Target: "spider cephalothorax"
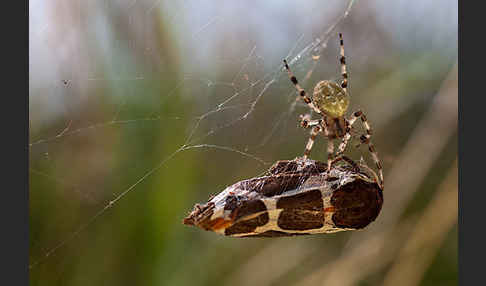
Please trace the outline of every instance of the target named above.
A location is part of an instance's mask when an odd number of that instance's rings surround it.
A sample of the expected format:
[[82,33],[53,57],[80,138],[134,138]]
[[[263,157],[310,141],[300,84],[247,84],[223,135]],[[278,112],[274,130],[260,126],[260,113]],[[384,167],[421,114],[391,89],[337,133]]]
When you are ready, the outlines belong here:
[[[306,92],[299,84],[297,79],[292,73],[286,60],[284,58],[284,65],[291,81],[295,86],[300,96],[309,107],[313,111],[321,115],[321,119],[311,120],[310,114],[301,116],[301,125],[305,128],[311,128],[311,133],[303,157],[307,158],[309,155],[316,137],[322,130],[328,139],[328,170],[330,170],[332,165],[337,161],[344,160],[348,162],[353,161],[343,155],[346,147],[351,137],[351,132],[353,125],[359,117],[366,132],[367,133],[360,136],[361,143],[368,145],[368,149],[378,170],[379,176],[377,179],[383,189],[383,177],[382,166],[374,147],[370,140],[372,132],[366,117],[360,109],[352,114],[350,120],[344,117],[349,105],[349,95],[347,91],[348,83],[348,77],[344,53],[342,34],[339,34],[340,42],[340,58],[342,79],[341,84],[331,81],[325,80],[321,81],[315,86],[312,98],[307,96]],[[343,138],[335,155],[334,153],[334,145],[332,139]]]

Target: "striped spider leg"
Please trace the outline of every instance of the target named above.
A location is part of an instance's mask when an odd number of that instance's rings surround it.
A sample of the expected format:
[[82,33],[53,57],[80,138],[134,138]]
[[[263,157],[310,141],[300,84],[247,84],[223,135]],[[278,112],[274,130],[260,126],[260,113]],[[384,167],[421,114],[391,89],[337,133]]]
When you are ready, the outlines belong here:
[[[383,188],[383,177],[382,166],[374,147],[370,140],[371,134],[371,128],[365,116],[362,111],[355,112],[349,120],[344,117],[349,105],[348,79],[342,34],[339,32],[340,46],[340,54],[341,72],[342,80],[340,84],[327,80],[323,80],[318,82],[311,97],[309,97],[304,89],[299,84],[297,79],[290,69],[286,60],[284,59],[284,66],[287,71],[290,80],[294,85],[300,97],[307,105],[310,109],[320,115],[323,119],[311,120],[309,115],[306,115],[301,118],[301,124],[304,128],[313,127],[311,134],[304,152],[304,158],[308,157],[315,140],[318,134],[323,131],[325,136],[328,140],[328,146],[327,150],[328,156],[328,170],[330,170],[333,163],[342,160],[347,162],[351,160],[343,155],[351,136],[351,132],[354,122],[361,117],[362,124],[367,134],[360,137],[361,143],[368,144],[368,149],[378,170],[379,176],[379,184]],[[336,153],[335,153],[333,139],[343,138]]]
[[[347,122],[348,126],[346,128],[346,132],[338,149],[336,156],[341,155],[344,151],[348,142],[351,137],[351,133],[350,132],[353,124],[359,118],[361,119],[362,125],[366,132],[366,135],[362,135],[359,137],[360,143],[368,145],[368,149],[375,164],[377,168],[379,177],[379,184],[383,189],[384,182],[382,166],[381,162],[378,156],[374,146],[370,139],[371,139],[372,131],[370,124],[369,124],[365,115],[361,110],[357,110],[351,117]],[[359,147],[359,145],[356,146]]]
[[331,167],[332,155],[334,149],[328,126],[327,121],[326,115],[317,107],[313,104],[312,99],[308,96],[306,92],[299,84],[297,79],[290,69],[285,58],[284,61],[284,66],[286,69],[289,77],[291,81],[297,89],[299,95],[312,111],[314,111],[323,117],[321,119],[315,120],[311,120],[309,113],[301,117],[301,126],[304,128],[312,127],[309,140],[307,142],[303,157],[304,159],[309,156],[314,143],[315,139],[319,133],[323,130],[325,135],[328,139],[328,171]]
[[306,146],[303,157],[305,159],[309,156],[314,143],[315,139],[320,132],[322,132],[322,121],[321,119],[315,120],[311,120],[310,118],[310,114],[305,114],[307,115],[302,115],[300,116],[301,120],[301,125],[304,129],[307,128],[311,128],[310,136],[306,145]]

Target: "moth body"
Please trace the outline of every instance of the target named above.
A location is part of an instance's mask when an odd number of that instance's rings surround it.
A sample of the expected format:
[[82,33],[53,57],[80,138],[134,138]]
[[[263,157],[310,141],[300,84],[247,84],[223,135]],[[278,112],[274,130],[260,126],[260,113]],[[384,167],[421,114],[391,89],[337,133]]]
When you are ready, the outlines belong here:
[[190,215],[184,219],[184,224],[194,225],[203,229],[234,237],[266,237],[329,233],[363,228],[376,219],[381,209],[383,198],[382,191],[377,183],[367,174],[343,167],[338,166],[327,171],[327,163],[301,158],[289,161],[279,161],[270,168],[267,176],[258,177],[240,181],[228,187],[203,205],[196,205]]

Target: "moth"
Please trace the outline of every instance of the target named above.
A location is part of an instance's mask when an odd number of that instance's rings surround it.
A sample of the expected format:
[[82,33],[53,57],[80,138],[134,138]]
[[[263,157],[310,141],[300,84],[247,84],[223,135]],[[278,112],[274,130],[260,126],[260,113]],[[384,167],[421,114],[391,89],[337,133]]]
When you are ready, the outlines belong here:
[[355,167],[343,166],[335,166],[329,170],[326,163],[302,157],[291,160],[278,161],[267,171],[266,175],[241,181],[227,187],[219,194],[211,198],[204,204],[196,204],[190,214],[183,220],[183,224],[197,226],[202,229],[233,237],[275,237],[337,232],[364,228],[376,219],[381,210],[383,202],[383,191],[375,178]]

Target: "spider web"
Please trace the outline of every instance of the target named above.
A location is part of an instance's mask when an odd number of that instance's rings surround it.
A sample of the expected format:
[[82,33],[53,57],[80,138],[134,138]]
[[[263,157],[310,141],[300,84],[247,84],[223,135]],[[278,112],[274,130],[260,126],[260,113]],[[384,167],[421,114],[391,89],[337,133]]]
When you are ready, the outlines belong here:
[[[98,76],[104,72],[97,63],[84,64],[79,59],[74,61],[77,65],[66,69],[73,43],[66,43],[67,47],[61,48],[57,77],[53,82],[32,65],[30,74],[31,108],[30,176],[40,176],[54,181],[62,188],[75,190],[84,199],[94,201],[94,211],[87,219],[50,246],[38,245],[35,240],[30,245],[40,254],[32,255],[30,267],[35,267],[73,241],[130,193],[141,189],[141,184],[163,167],[170,167],[176,157],[188,150],[212,150],[218,152],[226,152],[249,159],[259,166],[261,172],[267,169],[278,157],[256,155],[262,148],[281,144],[289,141],[289,129],[298,129],[296,108],[300,106],[305,110],[305,105],[296,100],[296,93],[285,72],[281,60],[284,56],[305,87],[309,89],[307,82],[325,54],[330,40],[337,41],[337,27],[349,14],[354,4],[352,0],[330,13],[328,23],[322,24],[316,38],[311,33],[297,35],[292,46],[285,53],[268,60],[262,55],[264,48],[253,44],[242,59],[214,58],[208,57],[207,61],[214,61],[219,65],[239,66],[235,74],[228,76],[205,74],[205,71],[183,71],[182,79],[171,83],[169,90],[160,95],[135,94],[137,89],[130,86],[143,85],[143,81],[151,81],[152,73],[139,67],[141,63],[135,63],[135,75],[127,66],[112,64],[108,69],[117,71],[113,77]],[[90,138],[111,128],[143,129],[146,125],[154,122],[187,120],[183,143],[176,148],[161,155],[156,164],[142,173],[126,187],[116,192],[110,200],[95,198],[64,178],[49,174],[49,166],[39,161],[55,162],[58,144],[71,144],[70,138]],[[119,102],[107,120],[97,118],[106,117],[106,113],[95,114],[93,123],[83,124],[76,118],[70,118],[70,109],[59,114],[60,107],[58,101],[77,88],[85,97],[71,99],[70,105],[82,105],[97,96],[88,96],[93,90],[83,85],[101,84],[110,86],[116,92],[129,96],[113,99]],[[174,6],[160,1],[139,1],[135,0],[122,6],[108,2],[87,2],[84,10],[79,2],[79,15],[64,15],[80,21],[86,11],[106,12],[110,9],[139,9],[138,17],[169,11],[166,16],[169,24],[177,23],[182,15],[193,3],[185,1]],[[231,14],[223,9],[222,13],[215,15],[203,10],[201,19],[190,19],[174,29],[190,29],[190,34],[185,32],[180,50],[183,55],[187,45],[202,44],[197,50],[201,53],[183,60],[191,61],[208,51],[210,38],[207,34],[216,33],[230,21],[225,13]],[[267,97],[276,102],[274,119],[260,127],[257,137],[242,143],[234,143],[235,129],[248,130],[254,127],[256,121],[252,118],[266,113],[258,108]],[[128,46],[115,50],[104,46],[106,56],[113,52],[105,61],[114,63],[129,49],[141,49],[155,60],[152,69],[163,68],[164,64],[158,57],[156,42],[143,36],[144,47],[138,47],[136,39],[128,41]],[[47,36],[43,40],[44,48],[61,35],[70,35],[76,39],[75,32],[58,28],[50,30],[52,24],[45,20],[45,25],[38,27],[31,32],[30,39],[34,44],[29,55],[34,58],[38,55],[34,50],[39,37]],[[200,105],[196,110],[206,110],[196,115],[182,115],[163,110],[164,104],[174,99],[179,93]],[[140,117],[124,119],[124,112],[134,96],[144,97],[149,102],[150,108],[141,108]],[[60,117],[65,119],[52,135],[45,135],[42,125],[50,125]],[[30,11],[47,9],[42,1],[32,2]],[[99,30],[101,36],[111,35],[115,42],[122,41],[108,31]],[[44,89],[49,96],[36,97],[36,88]],[[332,53],[337,54],[338,44],[331,46]],[[134,17],[127,12],[129,23],[134,23]],[[39,20],[37,15],[31,15],[31,23]],[[44,112],[38,112],[37,103]],[[42,58],[34,61],[43,64]],[[307,135],[302,138],[302,143],[307,139]],[[219,90],[218,95],[214,96],[215,90]],[[71,152],[77,152],[74,145]],[[336,59],[336,72],[339,65]]]

